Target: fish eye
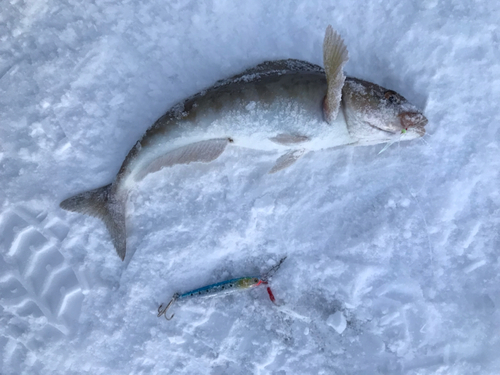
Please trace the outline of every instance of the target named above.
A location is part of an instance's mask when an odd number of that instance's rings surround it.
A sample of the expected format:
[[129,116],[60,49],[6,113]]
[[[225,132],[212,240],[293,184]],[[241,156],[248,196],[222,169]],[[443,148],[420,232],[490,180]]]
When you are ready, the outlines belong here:
[[385,99],[394,104],[399,104],[400,102],[400,100],[396,92],[395,92],[391,90],[387,90],[384,94]]

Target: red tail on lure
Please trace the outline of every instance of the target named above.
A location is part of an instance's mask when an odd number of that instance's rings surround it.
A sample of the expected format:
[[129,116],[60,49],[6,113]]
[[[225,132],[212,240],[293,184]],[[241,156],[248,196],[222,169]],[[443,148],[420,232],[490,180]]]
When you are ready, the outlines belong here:
[[[267,287],[267,291],[270,299],[274,304],[275,302],[275,298],[273,293],[270,287],[268,286]],[[261,280],[258,285],[261,283],[267,285],[268,285],[268,282],[266,281]]]
[[270,300],[274,303],[275,303],[275,298],[270,288],[271,287],[267,287],[267,291],[269,295]]

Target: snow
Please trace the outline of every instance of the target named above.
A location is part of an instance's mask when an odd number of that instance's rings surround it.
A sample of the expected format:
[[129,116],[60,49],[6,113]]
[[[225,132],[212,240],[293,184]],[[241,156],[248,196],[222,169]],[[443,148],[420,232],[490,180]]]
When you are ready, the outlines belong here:
[[347,326],[347,321],[342,312],[338,311],[328,317],[326,321],[326,324],[333,328],[338,334],[342,334],[345,330]]
[[[300,1],[283,4],[264,1],[168,2],[163,1],[83,2],[44,0],[4,0],[0,7],[0,362],[1,374],[112,374],[135,373],[217,374],[494,374],[500,372],[500,267],[499,122],[500,82],[499,9],[495,2],[450,0],[355,2]],[[322,40],[328,23],[340,33],[350,51],[346,73],[394,90],[425,111],[428,134],[423,139],[394,145],[378,156],[383,145],[310,152],[285,171],[267,175],[278,155],[231,147],[212,163],[177,166],[149,176],[133,191],[128,204],[128,242],[132,251],[124,263],[116,255],[105,227],[98,219],[62,211],[57,204],[73,194],[111,182],[129,149],[148,127],[176,102],[265,60],[295,58],[322,65]],[[232,278],[264,273],[284,255],[289,256],[271,282],[278,305],[271,304],[264,287],[210,299],[194,299],[174,306],[172,321],[157,318],[157,307],[178,293]],[[331,314],[341,314],[347,322],[341,336],[327,324]]]

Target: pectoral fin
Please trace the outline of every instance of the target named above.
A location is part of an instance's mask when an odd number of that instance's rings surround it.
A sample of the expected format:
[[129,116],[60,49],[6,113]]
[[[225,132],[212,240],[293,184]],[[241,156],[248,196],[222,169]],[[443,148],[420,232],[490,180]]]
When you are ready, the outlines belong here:
[[192,162],[209,162],[218,158],[222,153],[227,145],[233,141],[229,138],[219,138],[193,143],[179,148],[169,152],[154,160],[142,169],[136,178],[137,181],[142,180],[147,174],[156,172],[165,167],[169,167],[178,164],[188,164]]
[[271,138],[268,138],[273,142],[279,144],[285,145],[289,145],[302,143],[310,140],[309,137],[303,135],[293,134],[285,134],[283,133]]
[[338,114],[340,108],[342,89],[345,80],[345,76],[342,69],[349,59],[347,49],[340,35],[329,25],[326,30],[323,46],[323,56],[328,88],[326,97],[324,103],[324,112],[327,122],[331,122],[335,120]]
[[291,150],[286,153],[277,159],[276,163],[268,173],[271,174],[277,172],[290,166],[294,163],[303,155],[305,151],[304,149],[299,149],[301,150]]

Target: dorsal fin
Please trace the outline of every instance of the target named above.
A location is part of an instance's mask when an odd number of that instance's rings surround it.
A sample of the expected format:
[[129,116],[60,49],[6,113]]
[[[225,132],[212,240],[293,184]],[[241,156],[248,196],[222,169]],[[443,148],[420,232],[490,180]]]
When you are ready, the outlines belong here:
[[324,111],[327,122],[331,122],[335,120],[338,114],[340,107],[342,89],[345,80],[345,76],[342,69],[348,60],[348,52],[343,40],[337,32],[335,32],[330,24],[326,30],[323,46],[323,56],[326,75],[328,87],[326,99],[324,103]]

